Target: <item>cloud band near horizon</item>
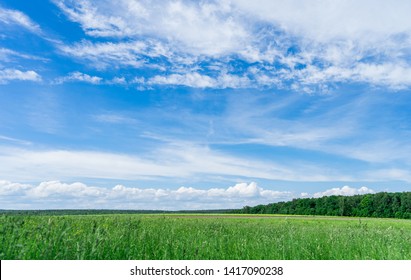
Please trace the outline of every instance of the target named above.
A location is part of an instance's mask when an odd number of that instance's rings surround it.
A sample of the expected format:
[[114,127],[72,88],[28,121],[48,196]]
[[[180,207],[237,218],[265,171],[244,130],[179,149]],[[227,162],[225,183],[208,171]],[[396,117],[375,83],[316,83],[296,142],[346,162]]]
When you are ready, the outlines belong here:
[[16,183],[8,181],[0,181],[0,195],[1,209],[18,209],[22,210],[45,209],[124,209],[147,210],[179,210],[224,209],[237,209],[247,206],[252,206],[282,201],[288,201],[295,198],[317,197],[335,195],[350,195],[374,193],[372,189],[363,186],[357,189],[347,186],[340,188],[335,188],[312,194],[304,193],[295,193],[288,191],[278,191],[261,188],[255,182],[247,183],[239,183],[226,188],[216,188],[202,189],[190,187],[181,187],[177,189],[127,187],[122,185],[117,185],[111,188],[89,186],[81,182],[69,183],[63,183],[59,181],[50,181],[42,182],[37,185]]

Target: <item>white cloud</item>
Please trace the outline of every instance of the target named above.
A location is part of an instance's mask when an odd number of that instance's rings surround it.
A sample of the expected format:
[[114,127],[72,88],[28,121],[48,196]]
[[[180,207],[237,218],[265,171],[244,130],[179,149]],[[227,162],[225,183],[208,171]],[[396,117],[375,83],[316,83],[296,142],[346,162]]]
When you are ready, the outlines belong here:
[[111,15],[106,16],[100,13],[98,7],[89,1],[64,1],[54,0],[53,2],[62,10],[63,10],[70,19],[79,23],[88,34],[96,36],[111,36],[116,35],[118,28],[126,24],[119,18]]
[[83,41],[72,46],[64,45],[59,45],[60,50],[65,54],[82,60],[91,61],[96,68],[105,68],[111,65],[124,66],[130,66],[138,68],[148,64],[144,60],[144,55],[149,55],[152,57],[156,57],[162,54],[156,47],[159,43],[150,44],[149,42],[139,41],[114,43],[110,42],[106,43],[92,43],[89,41]]
[[252,87],[250,80],[244,76],[239,76],[227,74],[222,74],[216,77],[215,78],[207,75],[203,75],[195,72],[193,73],[177,74],[173,74],[166,76],[157,75],[149,79],[147,82],[148,85],[175,85],[191,87],[196,88],[243,88]]
[[403,63],[388,63],[377,64],[373,63],[358,63],[353,65],[355,66],[346,68],[335,66],[325,67],[309,66],[303,70],[295,71],[291,71],[284,75],[287,79],[295,79],[303,85],[325,84],[331,82],[363,82],[379,86],[386,86],[395,89],[401,89],[411,86],[411,66]]
[[0,181],[0,195],[3,196],[19,194],[23,193],[28,190],[32,188],[32,186],[27,184],[13,183],[9,181],[1,180]]
[[156,76],[152,78],[148,81],[148,84],[163,85],[181,85],[191,87],[205,88],[210,87],[215,87],[216,83],[214,79],[208,76],[197,73],[188,73],[186,74],[174,74],[167,76]]
[[137,155],[90,151],[79,151],[57,150],[39,151],[5,148],[0,149],[0,161],[9,163],[0,167],[0,174],[7,174],[7,180],[28,180],[32,181],[39,180],[77,180],[83,178],[117,179],[128,180],[177,178],[194,180],[200,176],[204,178],[213,178],[217,176],[224,178],[255,178],[275,180],[298,181],[317,181],[344,180],[348,178],[335,171],[325,170],[315,166],[288,164],[271,161],[259,160],[236,156],[212,150],[209,147],[184,143],[165,144],[151,150],[147,153]]
[[32,60],[48,61],[48,59],[42,57],[31,55],[24,53],[17,52],[17,51],[5,48],[0,48],[0,63],[1,61],[8,62],[13,61],[14,58],[20,58]]
[[119,37],[132,38],[144,36],[157,37],[164,39],[172,43],[177,42],[184,45],[184,49],[192,53],[214,55],[235,51],[248,37],[245,27],[230,14],[231,10],[230,5],[226,2],[200,2],[180,1],[164,2],[148,1],[132,2],[124,0],[118,1],[114,4],[110,1],[64,1],[54,0],[55,4],[72,20],[79,23],[88,35],[100,37]]
[[2,69],[4,70],[0,70],[0,84],[6,84],[10,82],[11,81],[17,80],[24,81],[33,81],[38,82],[42,80],[41,76],[37,73],[36,72],[31,70],[27,71],[23,71],[15,69]]
[[371,64],[359,63],[354,70],[354,75],[358,75],[358,80],[367,82],[371,84],[382,85],[398,88],[405,88],[411,86],[411,66],[403,63],[399,64],[395,63]]
[[95,115],[94,114],[93,119],[99,122],[113,124],[136,124],[137,122],[135,119],[125,116],[117,114],[109,113],[105,113],[107,114],[103,114]]
[[[85,31],[91,36],[139,37],[143,35],[180,41],[187,47],[200,48],[203,53],[216,53],[212,48],[219,48],[221,53],[225,49],[232,53],[240,49],[246,52],[255,37],[262,35],[254,32],[254,25],[265,23],[275,27],[295,36],[303,37],[316,42],[320,42],[333,40],[362,42],[370,37],[376,37],[381,41],[393,34],[408,34],[411,27],[411,23],[407,12],[411,6],[408,1],[397,1],[393,4],[382,1],[330,1],[318,0],[305,3],[298,1],[273,1],[269,0],[247,1],[205,1],[198,3],[187,1],[175,1],[166,3],[159,1],[118,1],[114,4],[110,1],[73,1],[55,0],[56,5],[65,12],[70,19],[80,23]],[[247,48],[243,48],[240,43],[246,43]]]
[[215,79],[217,79],[217,83],[219,88],[246,88],[255,87],[250,79],[246,76],[232,75],[233,74],[222,73]]
[[[258,186],[256,182],[251,182],[250,184],[244,183],[239,183],[234,186],[228,188],[222,195],[228,196],[249,197],[261,196],[262,197],[274,199],[278,199],[279,197],[283,196],[288,193],[286,192],[274,191],[270,190],[266,190]],[[291,192],[287,194],[291,195]]]
[[[340,1],[316,0],[306,4],[299,1],[275,1],[261,0],[252,2],[240,0],[232,3],[256,19],[262,20],[276,26],[282,31],[279,40],[283,42],[290,42],[288,46],[279,44],[275,55],[286,67],[276,74],[282,81],[291,81],[295,89],[312,92],[312,87],[342,82],[357,82],[380,86],[385,86],[395,89],[409,88],[411,81],[410,77],[411,65],[408,58],[410,53],[411,21],[407,13],[411,6],[408,1],[398,1],[393,5],[384,1]],[[286,53],[283,47],[294,49],[292,53]],[[298,65],[303,66],[302,70],[294,68]]]
[[279,26],[283,29],[294,34],[319,42],[342,39],[363,42],[369,38],[377,38],[381,40],[388,34],[408,34],[411,28],[411,22],[409,19],[408,12],[411,8],[411,2],[404,0],[400,0],[393,3],[381,0],[363,0],[359,1],[353,0],[344,1],[322,0],[315,0],[308,2],[303,2],[296,0],[283,1],[281,0],[259,0],[255,1],[237,0],[232,3],[243,10],[255,15],[262,20],[271,22]]
[[[364,94],[346,95],[342,93],[334,95],[326,95],[319,97],[292,94],[281,97],[277,94],[275,99],[268,98],[263,95],[250,94],[245,98],[232,97],[226,111],[221,118],[214,118],[215,123],[213,139],[217,141],[240,144],[255,144],[279,148],[284,147],[300,149],[304,151],[315,151],[319,157],[305,158],[314,163],[321,161],[322,155],[334,157],[331,166],[343,165],[338,162],[351,162],[343,164],[347,167],[353,164],[371,163],[370,169],[405,165],[410,166],[411,160],[408,156],[411,152],[411,146],[408,140],[409,132],[404,124],[408,112],[396,109],[395,113],[389,110],[407,103],[408,95],[406,91],[400,95],[382,94],[383,95]],[[373,176],[355,175],[355,172],[345,173],[351,177],[342,180],[349,181],[355,177],[361,181],[373,180]],[[331,171],[313,170],[313,174],[326,174]],[[292,111],[299,116],[290,118],[288,112]],[[408,175],[399,180],[409,181]],[[390,179],[383,174],[377,178]],[[375,108],[387,108],[378,110]]]
[[24,145],[30,145],[33,144],[29,141],[18,139],[2,135],[0,135],[0,141],[5,141],[17,144]]
[[293,197],[292,193],[285,191],[273,191],[259,187],[253,182],[249,184],[245,183],[240,183],[227,188],[220,188],[198,189],[190,187],[181,187],[177,189],[127,187],[122,185],[117,185],[112,188],[107,188],[91,186],[78,182],[69,184],[56,181],[50,181],[42,182],[38,185],[23,184],[6,181],[0,181],[0,200],[5,208],[14,209],[13,205],[20,205],[24,202],[32,209],[74,208],[117,209],[166,209],[171,210],[194,209],[215,209],[240,208],[246,205],[253,205],[274,202],[280,200],[289,200]]
[[41,33],[41,31],[40,26],[31,20],[28,16],[21,12],[16,10],[7,9],[3,8],[0,5],[0,23],[1,23],[9,25],[17,25],[21,26],[34,33]]
[[326,196],[339,195],[348,196],[365,194],[370,193],[375,193],[375,191],[364,186],[357,189],[356,188],[352,188],[348,186],[345,186],[341,188],[334,188],[321,192],[317,192],[312,196],[316,198]]
[[77,71],[76,72],[72,72],[70,73],[66,76],[56,78],[54,81],[55,84],[62,84],[68,82],[81,82],[88,83],[96,85],[117,85],[122,86],[127,85],[130,83],[123,77],[114,77],[110,79],[102,79],[104,78],[98,76],[94,76],[84,73]]
[[106,187],[90,186],[80,182],[68,183],[63,183],[59,181],[48,181],[42,182],[37,185],[16,183],[8,181],[0,180],[0,200],[3,204],[3,209],[16,209],[15,205],[21,205],[26,204],[27,209],[57,209],[89,208],[100,209],[152,209],[178,210],[201,209],[226,209],[241,208],[247,205],[251,206],[289,200],[300,197],[313,197],[317,198],[325,196],[339,195],[348,196],[375,193],[375,191],[367,187],[354,188],[347,186],[329,189],[312,195],[305,193],[298,195],[289,191],[281,191],[262,188],[254,182],[248,183],[240,183],[224,188],[206,188],[180,187],[176,189],[162,188],[149,188],[129,187],[122,185],[116,185],[111,188]]
[[[166,86],[178,85],[203,88],[291,87],[296,90],[311,92],[315,89],[327,90],[327,85],[342,82],[358,82],[398,89],[409,88],[411,67],[408,58],[410,54],[411,22],[407,13],[410,7],[408,1],[398,1],[394,4],[388,4],[384,1],[334,1],[318,0],[307,3],[296,1],[208,1],[194,2],[181,0],[165,3],[161,1],[118,1],[114,4],[110,1],[73,1],[55,0],[56,5],[73,21],[78,22],[88,35],[105,38],[113,42],[93,43],[86,40],[71,46],[59,45],[60,50],[65,54],[93,64],[98,69],[110,67],[130,67],[137,68],[148,67],[159,71],[152,76],[145,77],[148,83]],[[236,64],[229,64],[239,59],[251,64],[238,72]],[[215,67],[218,63],[229,66],[233,73]],[[212,74],[202,74],[209,70],[216,71]]]
[[94,84],[99,84],[101,83],[103,79],[100,77],[96,76],[92,76],[77,71],[69,74],[68,76],[62,77],[56,79],[56,83],[59,84],[66,82],[72,82],[76,81]]
[[9,49],[4,48],[0,48],[0,61],[8,61],[9,59],[9,57],[13,56],[17,54],[18,53],[14,51]]
[[68,184],[62,183],[58,181],[50,181],[46,182],[42,182],[37,186],[33,187],[26,192],[27,196],[34,199],[48,197],[52,196],[75,197],[91,197],[98,196],[103,193],[101,188],[93,187],[88,186],[82,183],[76,182],[77,183]]
[[108,81],[107,80],[107,84],[120,85],[126,85],[127,83],[126,79],[123,77],[114,77],[114,78]]
[[374,180],[374,181],[383,180],[402,181],[411,182],[411,173],[408,169],[404,169],[392,167],[391,168],[377,169],[372,171],[366,172],[365,176],[371,181]]

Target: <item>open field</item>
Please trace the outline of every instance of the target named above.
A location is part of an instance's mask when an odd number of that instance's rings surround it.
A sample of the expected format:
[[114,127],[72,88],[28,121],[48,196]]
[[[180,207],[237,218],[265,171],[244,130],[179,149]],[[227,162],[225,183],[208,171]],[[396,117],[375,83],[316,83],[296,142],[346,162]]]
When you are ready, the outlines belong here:
[[411,259],[411,220],[348,218],[302,216],[248,215],[161,215],[151,215],[121,214],[123,215],[46,216],[24,215],[25,216],[0,215],[0,259],[169,259],[332,259],[338,260],[349,259]]

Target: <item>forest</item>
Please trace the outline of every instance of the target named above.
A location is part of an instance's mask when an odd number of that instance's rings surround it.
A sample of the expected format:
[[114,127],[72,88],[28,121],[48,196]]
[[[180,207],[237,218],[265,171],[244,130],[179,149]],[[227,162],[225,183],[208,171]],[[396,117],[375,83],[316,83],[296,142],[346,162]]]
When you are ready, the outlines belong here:
[[346,216],[370,217],[389,218],[396,218],[411,219],[411,192],[393,193],[381,192],[374,194],[357,195],[351,196],[328,196],[317,198],[301,198],[286,202],[271,203],[266,205],[258,205],[253,207],[247,206],[235,212],[246,214],[283,214],[306,215]]

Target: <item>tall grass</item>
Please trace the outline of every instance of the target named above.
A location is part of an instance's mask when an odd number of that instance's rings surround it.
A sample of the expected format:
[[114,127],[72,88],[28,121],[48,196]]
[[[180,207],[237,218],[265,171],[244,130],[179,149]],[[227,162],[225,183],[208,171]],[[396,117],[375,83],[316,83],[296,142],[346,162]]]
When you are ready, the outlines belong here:
[[279,259],[334,259],[338,260],[349,259],[411,259],[411,221],[406,220],[368,219],[364,220],[354,219],[347,220],[339,219],[298,218],[279,217],[275,218],[230,218],[194,216],[181,217],[169,215],[112,215],[90,216],[17,216],[1,215],[0,220],[0,259],[155,259]]

